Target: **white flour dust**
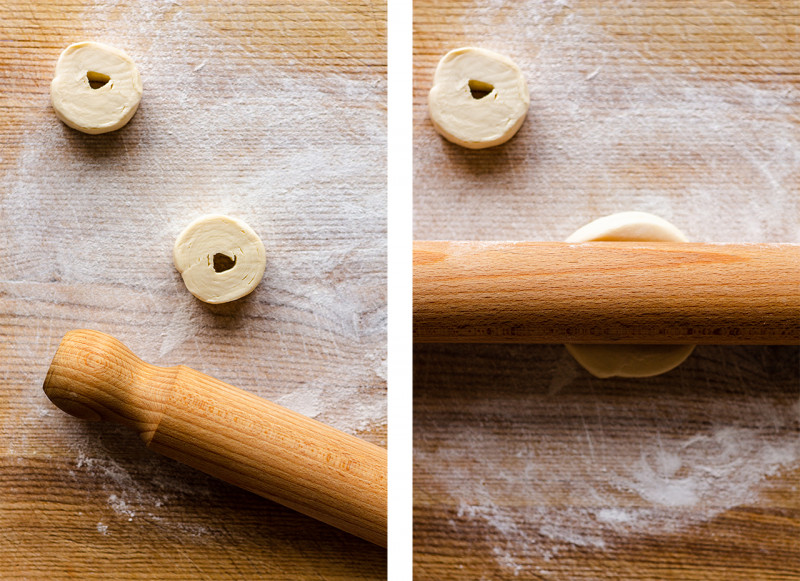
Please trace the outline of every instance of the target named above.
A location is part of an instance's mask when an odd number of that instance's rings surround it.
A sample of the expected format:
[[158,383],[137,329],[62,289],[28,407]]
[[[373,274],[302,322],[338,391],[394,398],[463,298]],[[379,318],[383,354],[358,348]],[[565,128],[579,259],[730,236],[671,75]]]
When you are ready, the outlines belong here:
[[128,521],[132,521],[134,516],[136,516],[136,512],[123,500],[119,498],[116,494],[111,494],[113,495],[109,496],[108,503],[116,513],[124,515],[128,517]]
[[[710,5],[701,13],[652,12],[661,8],[636,2],[592,3],[575,0],[512,2],[485,0],[462,3],[447,13],[454,44],[441,47],[441,54],[460,45],[482,46],[508,55],[523,69],[532,97],[528,116],[518,135],[496,151],[468,152],[443,140],[430,125],[425,100],[435,62],[415,79],[414,187],[415,191],[414,234],[417,239],[488,240],[562,240],[575,229],[603,215],[626,210],[648,211],[669,220],[697,242],[800,242],[800,140],[797,86],[777,72],[789,65],[764,42],[764,31],[790,24],[791,14],[764,13],[747,2]],[[486,395],[467,404],[456,386],[448,414],[447,435],[426,448],[424,431],[416,436],[415,466],[452,505],[451,534],[471,526],[486,533],[485,542],[499,569],[511,575],[554,574],[541,564],[576,546],[609,550],[618,536],[679,531],[747,502],[757,502],[770,477],[800,469],[800,417],[797,396],[753,393],[751,385],[769,385],[762,376],[751,384],[747,373],[757,373],[760,361],[741,369],[742,355],[715,348],[701,350],[671,375],[677,384],[654,396],[654,416],[640,419],[624,402],[602,394],[612,383],[592,380],[590,393],[573,394],[586,377],[566,352],[553,353],[551,373],[538,379],[522,373],[509,379],[514,389],[531,396],[511,407],[490,396],[511,361],[506,351],[485,364],[496,372],[487,382]],[[699,409],[692,390],[702,395],[715,381],[712,369],[731,382],[730,393],[707,397],[704,418],[685,418],[686,409]],[[715,38],[731,33],[737,41],[708,55],[708,35]],[[417,27],[433,44],[445,38],[421,20]],[[559,437],[543,439],[541,425],[559,425]],[[531,393],[529,383],[545,382]]]
[[[689,360],[666,381],[657,378],[619,382],[592,379],[575,368],[561,377],[561,391],[546,393],[547,381],[526,380],[527,364],[505,374],[487,372],[486,394],[464,394],[452,383],[452,405],[447,406],[446,438],[433,447],[425,446],[426,419],[418,427],[415,464],[437,491],[450,499],[452,533],[457,536],[464,528],[483,532],[500,568],[516,575],[528,570],[547,575],[541,565],[578,546],[611,551],[621,538],[678,533],[742,505],[758,505],[771,477],[800,470],[800,381],[796,355],[782,347],[779,366],[782,387],[773,390],[749,386],[764,384],[764,355],[756,348],[739,349],[732,355],[723,347],[698,347],[698,358],[722,361],[705,369],[698,360]],[[567,353],[558,346],[541,346],[557,375],[565,373]],[[653,403],[642,409],[642,397]],[[487,357],[477,347],[475,358]]]
[[[141,519],[165,529],[193,536],[206,536],[209,532],[208,528],[199,524],[175,519],[173,515],[174,507],[186,504],[187,499],[210,498],[209,477],[199,472],[188,470],[192,477],[188,480],[168,473],[176,467],[171,464],[165,467],[161,459],[143,449],[134,465],[128,457],[125,462],[115,459],[114,454],[107,454],[76,438],[72,445],[76,454],[75,467],[67,473],[81,482],[87,475],[98,487],[114,517],[97,523],[97,531],[104,535],[113,534],[117,521],[130,522]],[[110,431],[123,431],[118,426]]]
[[419,239],[484,240],[563,240],[575,229],[602,216],[626,210],[649,211],[675,224],[697,242],[800,242],[800,136],[797,103],[800,96],[796,84],[769,72],[770,62],[754,70],[759,58],[777,58],[758,43],[764,30],[785,24],[776,15],[764,16],[741,7],[720,7],[701,21],[705,27],[727,17],[723,29],[753,43],[761,52],[733,57],[726,53],[715,58],[738,58],[738,69],[767,74],[770,82],[751,82],[743,75],[730,74],[728,68],[698,61],[708,49],[692,24],[670,20],[668,26],[635,1],[601,5],[577,1],[509,2],[491,0],[461,4],[462,18],[453,13],[453,30],[467,37],[462,42],[496,50],[511,56],[524,72],[531,94],[530,111],[518,135],[500,149],[469,153],[445,141],[432,128],[424,101],[433,71],[420,78],[415,110],[417,127],[414,138],[415,237]]
[[[76,304],[73,321],[55,323],[66,328],[91,324],[128,342],[144,358],[156,364],[186,364],[273,399],[280,398],[354,433],[385,424],[386,219],[385,214],[385,78],[380,74],[301,69],[290,52],[274,58],[211,26],[199,4],[139,2],[99,2],[88,6],[82,19],[92,27],[76,34],[75,41],[90,37],[125,49],[135,59],[143,79],[144,95],[140,109],[127,128],[104,136],[84,136],[64,127],[51,112],[47,85],[42,85],[38,111],[33,111],[16,167],[3,178],[1,251],[20,257],[0,264],[0,285],[21,309],[46,322],[48,305]],[[183,227],[199,215],[213,212],[230,214],[246,220],[263,239],[269,256],[264,280],[251,296],[230,308],[214,309],[199,303],[185,289],[171,259],[172,244]],[[38,364],[52,356],[53,346],[19,345],[19,355]],[[215,342],[238,342],[236,361],[213,358]],[[97,291],[88,296],[85,290],[90,283]]]
[[[136,62],[145,85],[141,107],[127,127],[102,136],[86,136],[65,127],[51,111],[48,79],[43,79],[23,121],[23,145],[14,165],[0,180],[0,297],[0,309],[34,334],[9,346],[20,391],[13,402],[22,410],[3,433],[13,454],[21,458],[38,453],[29,430],[58,430],[62,454],[74,458],[75,482],[91,481],[107,503],[109,515],[96,525],[98,533],[112,535],[117,521],[145,519],[192,534],[203,534],[202,526],[172,522],[167,506],[208,491],[201,474],[191,482],[143,449],[138,465],[98,440],[123,428],[108,425],[87,434],[82,423],[52,408],[40,386],[61,335],[72,328],[90,327],[115,335],[146,361],[161,365],[184,364],[350,432],[378,439],[386,421],[386,215],[385,67],[303,66],[279,38],[263,46],[247,45],[260,30],[242,36],[206,14],[203,3],[134,1],[87,3],[78,21],[86,26],[65,42],[96,40],[123,48]],[[186,224],[205,213],[225,213],[245,220],[262,238],[269,256],[263,281],[249,297],[217,308],[200,303],[188,293],[172,263],[172,244]]]

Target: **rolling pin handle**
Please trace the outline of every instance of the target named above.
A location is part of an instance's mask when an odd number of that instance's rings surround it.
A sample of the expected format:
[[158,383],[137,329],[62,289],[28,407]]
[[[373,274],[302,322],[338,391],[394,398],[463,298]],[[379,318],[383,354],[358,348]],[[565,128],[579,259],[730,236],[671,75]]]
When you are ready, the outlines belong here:
[[159,368],[148,364],[137,357],[123,344],[113,337],[91,330],[75,330],[67,333],[60,343],[47,374],[43,387],[46,395],[57,407],[78,418],[91,421],[109,421],[119,423],[135,429],[148,445],[160,421],[164,390],[177,373],[178,368]]
[[47,396],[62,410],[83,419],[112,421],[134,428],[150,449],[384,547],[386,543],[387,454],[385,449],[282,407],[185,366],[161,367],[148,364],[137,357],[118,340],[97,331],[80,330],[68,333],[59,345],[43,386]]

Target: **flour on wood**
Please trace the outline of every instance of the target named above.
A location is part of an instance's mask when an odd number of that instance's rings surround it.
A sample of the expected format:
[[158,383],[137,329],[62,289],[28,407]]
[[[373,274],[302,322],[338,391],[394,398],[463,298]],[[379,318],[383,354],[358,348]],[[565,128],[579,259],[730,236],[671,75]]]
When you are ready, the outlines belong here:
[[[27,430],[8,427],[9,445],[20,458],[37,452],[27,429],[57,431],[63,457],[75,459],[67,477],[82,485],[94,481],[93,497],[108,510],[97,532],[112,534],[118,522],[146,520],[172,530],[203,535],[203,526],[179,522],[169,508],[209,494],[209,480],[199,472],[180,469],[144,449],[133,459],[102,443],[103,434],[116,434],[113,424],[94,429],[52,410],[40,387],[59,337],[74,327],[91,326],[125,340],[145,359],[159,365],[185,364],[274,401],[282,399],[321,420],[351,433],[373,432],[385,425],[386,151],[385,78],[380,74],[302,68],[287,50],[278,57],[211,26],[202,6],[182,2],[135,2],[123,6],[113,2],[88,3],[81,19],[88,28],[75,34],[122,47],[135,59],[147,91],[136,115],[121,131],[89,137],[64,126],[52,113],[44,84],[38,106],[25,110],[23,146],[14,166],[0,178],[2,227],[0,250],[26,251],[0,264],[0,296],[35,329],[35,338],[10,347],[27,389],[18,398],[28,413],[19,417]],[[174,239],[189,221],[209,211],[245,216],[267,245],[269,278],[235,306],[206,307],[186,292],[170,258]],[[120,432],[126,453],[138,449],[138,440]]]
[[[88,320],[136,345],[142,355],[159,364],[185,363],[270,398],[314,396],[324,422],[326,410],[343,410],[360,389],[381,401],[385,375],[385,80],[380,77],[298,70],[289,54],[284,66],[209,28],[201,11],[175,3],[139,3],[125,8],[103,1],[87,8],[84,20],[103,33],[103,40],[125,46],[137,59],[143,80],[150,89],[134,121],[122,131],[89,139],[65,128],[51,115],[47,124],[31,126],[16,168],[3,178],[4,248],[26,248],[24,260],[3,262],[0,280],[42,285],[42,301],[60,304],[79,302],[73,326]],[[223,311],[205,309],[180,289],[180,278],[171,264],[171,244],[187,221],[210,210],[246,216],[267,245],[269,277],[240,308]],[[363,427],[385,424],[385,405],[369,405],[353,411],[355,423]],[[222,334],[245,349],[236,362],[214,357],[212,346]],[[202,39],[211,37],[221,47],[210,53]],[[83,297],[85,284],[97,285],[94,297]],[[51,351],[31,353],[38,360],[52,356]],[[302,368],[305,377],[292,377],[292,368]]]
[[[647,8],[630,3],[615,4],[612,9],[565,0],[555,2],[484,0],[464,3],[448,12],[449,26],[456,38],[515,56],[532,93],[529,117],[515,138],[488,156],[468,154],[443,141],[429,124],[422,89],[415,91],[415,238],[422,239],[507,240],[558,240],[598,216],[634,209],[652,213],[680,225],[690,239],[700,242],[800,242],[800,181],[800,137],[796,107],[798,89],[757,61],[770,53],[717,55],[703,68],[697,47],[650,34]],[[585,378],[563,349],[551,354],[550,374],[542,388],[551,392],[544,402],[537,390],[530,417],[557,419],[566,435],[560,440],[541,439],[541,429],[507,417],[518,412],[483,397],[480,411],[455,425],[451,443],[428,451],[421,435],[414,462],[450,504],[454,539],[466,526],[482,532],[500,570],[526,579],[531,573],[556,578],[559,568],[540,565],[575,547],[612,550],[616,539],[632,539],[643,533],[681,531],[745,503],[758,503],[771,477],[800,468],[800,404],[748,392],[748,371],[737,367],[741,352],[726,361],[726,348],[705,347],[699,350],[705,362],[687,360],[694,376],[680,368],[673,373],[678,393],[695,384],[700,394],[712,381],[708,369],[736,378],[726,399],[709,402],[708,425],[702,430],[687,423],[681,398],[673,392],[659,419],[651,418],[636,437],[614,435],[606,415],[621,404],[602,397],[608,386],[595,382],[583,405],[570,396]],[[763,31],[782,24],[754,12],[722,24],[736,24],[735,33],[761,47]],[[769,80],[753,82],[723,66],[720,59],[753,64]],[[693,32],[689,22],[671,22],[682,41]],[[422,88],[431,82],[436,59],[430,58],[430,70],[418,75]],[[455,399],[450,417],[470,412]],[[508,432],[523,432],[509,453]],[[721,7],[722,12],[751,10],[745,5]],[[513,389],[528,390],[522,378],[514,377]],[[703,23],[712,27],[717,14],[708,14]]]
[[[800,212],[800,148],[796,104],[800,95],[789,79],[752,82],[721,67],[698,70],[696,46],[670,46],[666,37],[653,47],[643,39],[629,40],[647,24],[647,9],[633,3],[600,9],[578,2],[510,2],[491,0],[462,4],[450,17],[456,37],[514,56],[528,83],[531,99],[529,116],[517,135],[490,157],[468,155],[442,140],[430,125],[421,88],[417,90],[414,146],[415,232],[416,239],[495,240],[562,240],[578,227],[599,216],[633,209],[652,213],[678,225],[695,242],[800,242],[798,219]],[[736,33],[757,39],[776,22],[740,16]],[[430,84],[436,63],[432,60],[428,71],[420,71],[420,83]],[[661,50],[674,60],[665,63]],[[675,23],[677,31],[689,24]],[[476,31],[492,31],[478,37]]]
[[[749,382],[764,383],[762,347],[736,348],[702,346],[697,357],[724,362],[704,370],[698,361],[686,364],[685,375],[673,373],[674,385],[664,385],[655,394],[652,380],[628,380],[611,384],[582,376],[575,362],[570,370],[557,346],[539,346],[553,362],[558,390],[547,393],[549,379],[531,379],[530,385],[508,385],[524,375],[525,363],[507,377],[491,375],[491,382],[504,382],[500,398],[471,396],[463,401],[454,400],[449,409],[448,436],[434,452],[418,444],[415,463],[434,493],[449,499],[442,507],[452,511],[451,529],[455,539],[465,530],[484,532],[486,544],[491,547],[502,570],[539,572],[532,563],[557,559],[562,552],[579,547],[612,551],[625,538],[679,533],[742,505],[758,505],[770,485],[769,478],[800,469],[800,403],[783,389],[756,393]],[[783,358],[785,370],[776,372],[786,384],[797,364],[797,356]],[[652,411],[641,407],[641,389],[652,399]],[[733,348],[739,354],[724,361]]]

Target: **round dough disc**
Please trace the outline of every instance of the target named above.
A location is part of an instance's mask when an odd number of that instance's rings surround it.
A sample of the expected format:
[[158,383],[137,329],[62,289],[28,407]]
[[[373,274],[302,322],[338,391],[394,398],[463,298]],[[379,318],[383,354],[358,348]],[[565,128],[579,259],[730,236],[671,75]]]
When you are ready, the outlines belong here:
[[124,126],[136,112],[142,96],[142,83],[137,69],[132,59],[122,50],[97,42],[80,42],[69,46],[62,53],[57,62],[55,76],[51,84],[51,101],[56,114],[65,124],[84,133],[99,134],[116,130]]
[[436,70],[428,101],[430,116],[436,130],[449,141],[470,149],[480,149],[499,145],[507,141],[519,130],[527,114],[530,98],[526,82],[518,66],[506,56],[480,48],[466,47],[450,51],[441,60]]
[[619,377],[650,377],[672,370],[683,362],[693,351],[695,345],[620,345],[588,344],[572,345],[567,343],[566,348],[579,364],[596,377],[600,378]]
[[[695,345],[626,345],[581,344],[565,346],[579,364],[596,377],[603,378],[616,376],[623,377],[648,377],[667,372],[682,363],[693,351]],[[669,222],[657,216],[643,212],[622,212],[598,219],[574,232],[566,241],[574,243],[596,241],[636,241],[640,242],[653,241],[687,242],[685,235]]]
[[224,215],[206,215],[192,222],[177,238],[173,251],[174,264],[182,276],[187,289],[197,298],[207,303],[216,304],[229,302],[249,294],[259,283],[265,270],[266,258],[264,246],[257,234],[244,222]]

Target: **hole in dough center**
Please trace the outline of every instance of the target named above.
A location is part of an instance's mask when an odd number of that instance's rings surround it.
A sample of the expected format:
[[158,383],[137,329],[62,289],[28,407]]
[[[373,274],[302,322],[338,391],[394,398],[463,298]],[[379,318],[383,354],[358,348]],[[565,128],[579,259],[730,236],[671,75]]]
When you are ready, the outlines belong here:
[[213,257],[213,267],[215,272],[219,273],[224,272],[233,268],[236,262],[236,255],[232,258],[224,254],[220,253],[216,253]]
[[107,84],[110,80],[110,76],[94,71],[88,71],[86,74],[89,84],[92,89],[98,89]]
[[472,98],[478,100],[484,98],[494,90],[494,86],[488,83],[472,79],[467,82],[469,87]]

